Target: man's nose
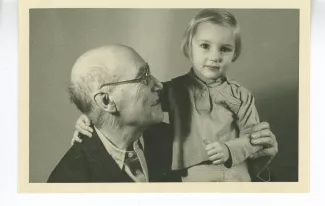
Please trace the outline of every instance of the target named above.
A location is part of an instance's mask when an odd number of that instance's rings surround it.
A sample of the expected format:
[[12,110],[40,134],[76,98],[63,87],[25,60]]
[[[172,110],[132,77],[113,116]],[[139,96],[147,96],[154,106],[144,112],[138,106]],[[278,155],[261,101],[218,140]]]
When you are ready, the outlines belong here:
[[154,92],[162,90],[163,86],[161,82],[153,76],[152,75],[153,84],[152,91],[154,91]]

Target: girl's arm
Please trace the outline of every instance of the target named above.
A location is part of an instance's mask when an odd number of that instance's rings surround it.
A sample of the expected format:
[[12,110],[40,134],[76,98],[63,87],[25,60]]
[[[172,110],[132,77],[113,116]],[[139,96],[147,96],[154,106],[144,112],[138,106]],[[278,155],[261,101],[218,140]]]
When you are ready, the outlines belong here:
[[229,149],[231,158],[231,166],[238,164],[246,160],[249,156],[263,148],[259,145],[253,146],[250,142],[250,136],[253,131],[254,126],[260,123],[259,116],[255,104],[253,95],[247,90],[242,87],[238,87],[238,95],[241,101],[241,104],[238,110],[237,115],[237,121],[240,133],[238,138],[229,141],[225,143]]
[[[259,116],[255,105],[255,101],[253,95],[246,89],[242,87],[239,87],[238,90],[239,97],[242,103],[241,104],[237,116],[238,120],[238,124],[240,132],[239,138],[229,141],[225,143],[229,149],[230,155],[230,164],[228,164],[232,166],[244,161],[249,157],[259,151],[263,150],[263,145],[259,144],[251,145],[251,136],[254,132],[254,135],[258,134],[259,135],[268,130],[270,134],[274,136],[272,132],[267,128],[262,127],[266,123],[260,123]],[[268,181],[269,178],[262,178],[261,175],[263,172],[265,177],[271,175],[268,169],[268,165],[269,165],[273,156],[270,158],[260,158],[255,161],[250,161],[250,163],[254,162],[256,163],[250,164],[254,171],[251,169],[251,175],[253,179],[257,177],[261,180]],[[258,128],[262,128],[262,130],[257,130]]]
[[249,91],[241,87],[236,85],[232,85],[231,89],[234,96],[226,92],[222,94],[227,100],[227,106],[229,110],[236,114],[238,127],[240,132],[239,138],[233,139],[226,142],[218,142],[218,141],[207,144],[206,149],[210,160],[215,164],[223,164],[228,168],[243,162],[251,155],[262,148],[262,146],[253,146],[250,142],[250,135],[253,131],[252,128],[256,125],[260,123],[259,118],[254,102],[254,98]]

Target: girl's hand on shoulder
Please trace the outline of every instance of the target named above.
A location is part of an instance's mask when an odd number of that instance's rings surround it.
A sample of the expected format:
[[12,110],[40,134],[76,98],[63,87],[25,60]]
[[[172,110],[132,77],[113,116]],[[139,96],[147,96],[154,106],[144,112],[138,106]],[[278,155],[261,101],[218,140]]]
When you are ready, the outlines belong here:
[[91,123],[87,116],[85,115],[81,115],[78,119],[75,126],[76,130],[80,133],[89,137],[92,137],[92,134],[93,130],[90,125],[91,125]]
[[206,149],[209,159],[213,164],[217,165],[225,163],[229,158],[230,155],[229,152],[228,148],[224,143],[218,142],[217,141],[207,145],[205,149]]
[[75,126],[76,130],[73,135],[71,142],[72,146],[75,142],[77,142],[81,143],[82,141],[81,137],[80,139],[80,134],[87,136],[91,138],[92,136],[93,129],[90,127],[91,123],[87,116],[85,115],[81,115],[77,120],[76,124]]

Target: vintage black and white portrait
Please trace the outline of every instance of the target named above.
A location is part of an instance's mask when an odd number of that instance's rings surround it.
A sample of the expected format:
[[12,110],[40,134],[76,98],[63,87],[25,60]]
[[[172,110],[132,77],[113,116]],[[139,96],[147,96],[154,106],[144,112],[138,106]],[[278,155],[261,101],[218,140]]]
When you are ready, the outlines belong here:
[[299,52],[301,9],[248,9],[216,8],[29,8],[29,140],[28,182],[49,184],[56,183],[162,183],[173,183],[178,186],[187,183],[230,182],[257,182],[261,184],[271,184],[277,182],[300,182],[299,163],[299,90],[300,63]]

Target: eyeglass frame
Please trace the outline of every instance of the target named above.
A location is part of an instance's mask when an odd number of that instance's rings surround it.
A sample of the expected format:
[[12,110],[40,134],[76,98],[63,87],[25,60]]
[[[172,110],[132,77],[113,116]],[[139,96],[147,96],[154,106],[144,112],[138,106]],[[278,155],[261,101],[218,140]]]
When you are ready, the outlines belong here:
[[147,63],[146,62],[145,67],[146,71],[138,78],[132,79],[131,80],[119,81],[121,82],[106,83],[102,85],[101,85],[99,89],[101,89],[106,86],[115,86],[123,84],[138,83],[144,81],[142,82],[146,85],[148,85],[149,81],[149,79],[151,76],[150,67],[149,69],[149,64]]
[[[125,84],[138,83],[142,82],[143,84],[147,85],[149,84],[149,80],[151,76],[150,68],[148,63],[146,63],[144,67],[145,67],[145,72],[139,77],[134,79],[117,82],[109,83],[102,84],[99,89],[99,90],[106,86],[115,86]],[[95,98],[98,94],[102,94],[106,92],[95,91],[93,95],[93,99],[96,103]]]

